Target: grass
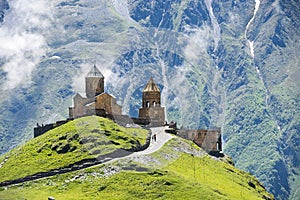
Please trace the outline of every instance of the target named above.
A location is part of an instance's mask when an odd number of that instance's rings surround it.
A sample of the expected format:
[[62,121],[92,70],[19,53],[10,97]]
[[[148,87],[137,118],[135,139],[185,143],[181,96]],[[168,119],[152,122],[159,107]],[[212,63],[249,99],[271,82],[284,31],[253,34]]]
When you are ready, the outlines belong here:
[[[170,141],[162,148],[153,154],[145,156],[151,157],[152,161],[135,162],[132,160],[125,159],[106,165],[97,166],[44,179],[16,185],[6,188],[1,188],[0,193],[0,199],[45,199],[50,196],[60,199],[229,199],[263,199],[263,195],[271,197],[254,177],[247,173],[239,170],[224,161],[215,159],[211,157],[190,142],[179,138]],[[129,170],[125,170],[127,164],[132,166],[134,164],[145,169],[141,172]],[[160,161],[153,163],[153,159]],[[191,157],[191,152],[195,155]],[[252,187],[248,184],[251,182]]]
[[111,120],[94,116],[90,116],[74,120],[66,124],[52,130],[38,137],[31,140],[24,145],[9,152],[0,157],[0,163],[8,158],[0,169],[0,181],[11,180],[20,178],[40,172],[45,172],[53,169],[62,168],[76,162],[89,158],[96,158],[99,156],[111,153],[118,149],[130,149],[146,142],[148,131],[143,129],[125,128],[116,124]]
[[45,200],[48,196],[52,196],[58,199],[178,199],[182,198],[195,199],[202,197],[206,199],[220,199],[220,194],[212,192],[208,190],[199,183],[196,184],[192,181],[188,181],[179,177],[175,173],[162,172],[158,171],[138,173],[129,171],[116,174],[109,178],[95,178],[88,175],[89,181],[82,181],[78,180],[67,183],[63,181],[58,183],[52,181],[48,181],[49,184],[55,184],[49,186],[45,180],[29,184],[22,187],[14,186],[6,190],[0,191],[0,199],[19,199],[23,198],[38,199],[44,198]]
[[[194,182],[198,182],[202,183],[204,187],[208,188],[207,190],[214,191],[219,194],[224,198],[233,199],[262,199],[262,196],[258,195],[258,191],[267,194],[261,186],[259,186],[258,181],[245,172],[243,172],[227,164],[220,162],[214,160],[208,157],[205,157],[201,159],[187,154],[183,154],[178,160],[167,167],[168,170],[173,171],[179,176],[187,180],[194,180]],[[255,188],[249,186],[248,182],[254,183]],[[196,170],[194,172],[194,166]]]
[[[169,142],[161,151],[154,153],[153,156],[157,158],[163,166],[163,169],[173,173],[185,180],[191,180],[195,183],[201,183],[203,188],[206,188],[207,191],[214,191],[223,196],[222,199],[262,199],[263,195],[272,197],[265,190],[256,178],[247,173],[236,168],[227,161],[231,159],[226,157],[221,161],[208,156],[192,142],[179,139]],[[167,153],[169,156],[177,159],[173,162],[168,161],[164,158]],[[184,153],[178,150],[178,146],[189,150]],[[248,184],[252,184],[252,187]]]

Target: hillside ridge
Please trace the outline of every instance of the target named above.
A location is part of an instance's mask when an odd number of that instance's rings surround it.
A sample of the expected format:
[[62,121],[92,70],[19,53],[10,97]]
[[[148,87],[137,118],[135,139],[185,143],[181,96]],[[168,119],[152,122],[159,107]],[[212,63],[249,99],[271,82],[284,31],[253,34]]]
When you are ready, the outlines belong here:
[[[150,195],[148,199],[154,199],[154,195],[163,195],[165,199],[177,199],[178,197],[189,196],[189,199],[199,199],[192,187],[186,188],[184,192],[177,193],[177,189],[186,187],[183,180],[191,183],[197,191],[202,191],[204,186],[205,192],[201,195],[207,199],[215,198],[226,199],[241,196],[251,199],[273,199],[272,195],[268,194],[260,183],[255,178],[244,172],[238,170],[226,162],[231,162],[229,158],[213,158],[190,141],[169,134],[164,131],[164,127],[151,128],[152,134],[157,134],[157,141],[151,140],[149,147],[144,150],[129,154],[117,155],[117,158],[110,159],[110,153],[103,156],[107,158],[96,164],[92,159],[93,165],[88,165],[83,168],[73,169],[62,168],[61,171],[50,170],[48,176],[31,176],[33,179],[25,177],[23,183],[12,182],[6,186],[2,186],[0,190],[0,199],[24,197],[24,196],[36,199],[49,196],[66,199],[100,199],[105,197],[114,199],[114,195],[119,196],[115,199],[123,198],[124,195],[131,198],[141,198],[139,189],[127,185],[127,181],[139,180],[139,184],[158,184],[157,186],[153,185],[153,188],[161,189],[150,192],[146,192],[146,195]],[[85,191],[77,192],[73,192],[79,187],[83,189],[92,180],[98,191],[91,193]],[[212,179],[208,181],[202,174],[208,169],[205,176],[212,177],[220,177],[222,181],[228,181],[229,187]],[[93,119],[98,123],[103,123],[103,119],[94,116],[80,119],[78,124]],[[59,129],[54,129],[52,131],[34,139],[41,140],[46,139],[48,134],[56,135]],[[118,187],[113,192],[109,192],[108,188],[113,186],[115,177],[118,183]],[[229,192],[231,187],[236,187],[243,190],[244,194],[240,194],[237,192]],[[190,168],[189,158],[194,159],[194,173]],[[62,194],[56,186],[65,184],[70,186],[64,186],[64,191]],[[237,177],[232,181],[228,173],[232,173]],[[169,189],[162,190],[163,185],[168,185]],[[105,183],[99,183],[108,180],[113,181]],[[8,159],[8,161],[15,156],[11,155]],[[148,183],[149,180],[155,181],[152,183]],[[125,190],[121,189],[124,187],[128,188]],[[80,130],[80,124],[77,128]],[[171,194],[167,191],[173,191]],[[184,176],[188,176],[187,180]]]
[[179,127],[190,129],[221,127],[224,144],[223,151],[233,159],[237,167],[255,175],[278,200],[299,199],[300,177],[300,138],[299,65],[300,5],[298,1],[277,0],[225,1],[199,0],[166,1],[158,0],[87,0],[83,1],[43,0],[33,4],[31,0],[0,1],[1,40],[0,63],[0,134],[0,149],[1,155],[24,143],[32,138],[32,128],[36,123],[45,124],[68,118],[69,114],[66,108],[70,106],[73,94],[84,92],[82,78],[89,67],[97,63],[107,82],[105,90],[116,98],[123,109],[124,114],[137,117],[141,102],[142,86],[152,75],[162,92],[161,104],[166,107],[167,119],[176,121]]
[[[54,176],[58,174],[62,174],[96,166],[100,164],[105,164],[117,161],[117,160],[131,157],[136,156],[149,154],[153,153],[158,150],[168,141],[172,138],[172,136],[164,132],[164,127],[157,128],[151,128],[151,134],[148,135],[146,143],[143,145],[129,150],[119,149],[115,150],[114,152],[93,158],[84,159],[74,163],[69,164],[69,165],[62,168],[56,169],[52,169],[46,172],[39,172],[35,174],[24,177],[17,179],[0,182],[0,187],[5,186],[22,183],[43,178]],[[153,134],[157,135],[158,139],[154,142],[150,140],[151,136]]]

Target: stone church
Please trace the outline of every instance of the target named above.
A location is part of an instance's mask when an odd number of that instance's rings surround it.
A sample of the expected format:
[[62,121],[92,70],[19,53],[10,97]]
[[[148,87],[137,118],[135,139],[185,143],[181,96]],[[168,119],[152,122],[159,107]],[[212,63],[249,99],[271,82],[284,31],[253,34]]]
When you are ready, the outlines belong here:
[[[155,83],[152,77],[149,80],[142,92],[142,108],[139,109],[139,118],[131,118],[126,115],[122,115],[122,107],[116,103],[116,98],[104,91],[104,76],[95,65],[94,65],[85,78],[85,94],[77,93],[73,99],[73,107],[69,107],[69,118],[66,120],[58,121],[55,123],[40,126],[38,123],[34,130],[34,138],[52,129],[64,124],[73,119],[85,116],[95,115],[112,119],[117,123],[123,126],[134,123],[141,125],[148,125],[152,127],[164,126],[165,122],[165,108],[161,106],[161,92],[159,88]],[[180,137],[191,140],[210,154],[216,156],[222,156],[222,142],[221,129],[211,130],[180,130],[176,128],[176,122],[175,125],[175,133]]]
[[94,115],[105,117],[108,115],[122,115],[122,107],[116,103],[116,98],[109,94],[104,91],[104,77],[102,73],[98,69],[95,65],[90,71],[85,78],[85,85],[86,93],[84,94],[78,93],[74,96],[73,101],[74,106],[69,108],[69,118],[78,118],[83,116]]
[[161,106],[161,93],[159,88],[154,82],[152,76],[144,88],[142,95],[142,108],[139,109],[139,118],[130,118],[126,115],[122,115],[122,107],[116,103],[116,98],[109,94],[104,91],[104,78],[103,74],[102,74],[95,65],[90,71],[85,78],[85,87],[86,93],[83,94],[79,93],[76,94],[73,99],[73,107],[69,107],[69,118],[72,119],[81,117],[85,116],[94,115],[110,118],[118,122],[123,121],[123,124],[130,123],[135,123],[143,125],[160,126],[164,125],[165,119],[165,108]]

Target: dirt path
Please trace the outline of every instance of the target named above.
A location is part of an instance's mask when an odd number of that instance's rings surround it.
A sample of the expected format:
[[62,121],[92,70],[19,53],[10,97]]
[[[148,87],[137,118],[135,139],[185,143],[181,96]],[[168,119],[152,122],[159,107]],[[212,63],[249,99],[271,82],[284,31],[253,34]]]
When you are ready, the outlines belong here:
[[170,134],[169,134],[164,131],[164,127],[157,127],[155,128],[151,128],[152,134],[152,135],[156,134],[156,141],[151,140],[150,146],[145,150],[140,152],[136,152],[132,154],[132,156],[139,155],[143,155],[150,154],[158,150],[167,142],[174,137]]
[[153,153],[158,150],[167,142],[174,137],[173,135],[169,134],[164,131],[164,127],[154,127],[156,128],[151,128],[152,133],[152,137],[155,133],[156,135],[156,141],[155,141],[151,139],[151,142],[149,147],[143,151],[135,152],[134,153],[124,157],[121,157],[110,160],[106,162],[100,163],[102,164],[106,164],[110,163],[123,159],[133,157],[142,156],[140,155],[145,155]]
[[[104,164],[108,164],[122,159],[141,156],[144,155],[150,154],[158,150],[167,142],[172,138],[175,137],[171,135],[166,133],[165,134],[164,127],[157,127],[155,128],[151,128],[152,134],[153,135],[151,136],[156,135],[156,141],[152,140],[151,141],[149,147],[143,151],[135,152],[126,156],[120,157],[112,159],[110,158],[106,158],[103,160],[98,160],[98,162],[92,161],[88,162],[90,163],[85,163],[81,166],[74,167],[70,168],[57,169],[52,171],[39,173],[25,177],[19,179],[2,182],[0,184],[1,188],[3,186],[7,186],[16,184],[30,181],[35,180],[47,178],[58,174],[62,174],[74,171],[80,170],[86,168],[90,168],[98,166]],[[118,155],[122,156],[122,154]]]

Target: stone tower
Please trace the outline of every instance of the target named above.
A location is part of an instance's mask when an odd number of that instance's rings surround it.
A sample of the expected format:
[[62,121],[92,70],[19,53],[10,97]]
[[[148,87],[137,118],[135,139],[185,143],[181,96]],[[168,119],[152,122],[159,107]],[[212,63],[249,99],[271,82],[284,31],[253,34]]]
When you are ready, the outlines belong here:
[[90,98],[94,97],[104,92],[104,77],[101,72],[100,72],[96,66],[95,64],[94,66],[90,71],[85,78],[86,84],[86,95],[89,99]]
[[144,108],[147,107],[160,107],[161,101],[160,93],[160,89],[158,87],[154,82],[153,78],[151,77],[143,91],[142,97],[143,103],[142,107]]
[[161,106],[161,93],[159,88],[154,82],[153,78],[151,77],[144,89],[143,91],[142,98],[142,108],[139,109],[139,118],[149,120],[151,125],[154,126],[161,126],[164,124],[165,120],[165,108]]

